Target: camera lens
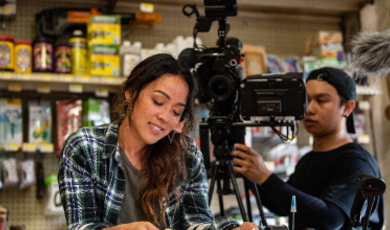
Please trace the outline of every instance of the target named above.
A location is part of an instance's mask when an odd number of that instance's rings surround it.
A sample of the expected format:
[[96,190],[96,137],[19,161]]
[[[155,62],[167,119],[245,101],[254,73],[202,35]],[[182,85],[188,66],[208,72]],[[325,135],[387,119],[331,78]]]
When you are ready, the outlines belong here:
[[234,81],[231,77],[223,75],[216,75],[212,77],[211,77],[208,83],[208,92],[209,96],[215,100],[215,101],[220,102],[224,101],[229,98],[234,91],[235,86]]

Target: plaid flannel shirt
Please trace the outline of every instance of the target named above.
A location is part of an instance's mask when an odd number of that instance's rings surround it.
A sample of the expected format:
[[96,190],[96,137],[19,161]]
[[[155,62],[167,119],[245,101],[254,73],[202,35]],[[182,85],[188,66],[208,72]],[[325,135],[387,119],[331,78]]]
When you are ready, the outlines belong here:
[[[125,190],[125,177],[120,158],[118,138],[117,139],[118,123],[114,122],[109,125],[95,127],[83,128],[70,135],[61,151],[58,177],[61,199],[65,214],[68,229],[100,229],[115,226],[120,212]],[[231,229],[240,225],[231,218],[225,218],[214,219],[208,204],[207,178],[202,155],[193,138],[186,154],[186,165],[189,178],[185,181],[177,181],[177,185],[181,193],[180,202],[170,188],[169,192],[170,202],[166,211],[167,222],[172,230],[192,230]],[[175,214],[175,206],[178,202],[178,207]],[[165,200],[163,206],[167,205]]]

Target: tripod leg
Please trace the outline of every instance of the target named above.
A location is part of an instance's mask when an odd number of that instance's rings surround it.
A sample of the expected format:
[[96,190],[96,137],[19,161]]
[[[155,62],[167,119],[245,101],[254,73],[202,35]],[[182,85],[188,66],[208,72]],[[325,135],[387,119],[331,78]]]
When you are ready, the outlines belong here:
[[247,206],[247,210],[250,223],[251,222],[253,222],[253,218],[252,214],[250,198],[248,185],[248,181],[244,176],[243,180],[244,178],[244,185],[246,200]]
[[252,191],[253,192],[256,199],[257,204],[259,209],[261,219],[260,226],[268,226],[264,213],[260,197],[258,189],[255,182],[250,182]]
[[233,168],[230,160],[227,160],[226,163],[225,163],[228,169],[229,175],[233,184],[234,191],[236,196],[237,200],[240,210],[244,223],[248,221],[247,218],[245,211],[240,195],[236,179],[234,175]]
[[219,165],[219,161],[216,161],[215,167],[213,168],[212,172],[212,176],[211,180],[208,195],[209,193],[209,205],[211,205],[212,196],[213,194],[214,188],[216,177],[216,175],[218,171]]
[[[220,207],[220,214],[221,216],[225,216],[224,209],[223,200],[222,195],[218,194],[219,201]],[[218,178],[217,183],[217,189],[220,190],[221,190],[221,182]]]

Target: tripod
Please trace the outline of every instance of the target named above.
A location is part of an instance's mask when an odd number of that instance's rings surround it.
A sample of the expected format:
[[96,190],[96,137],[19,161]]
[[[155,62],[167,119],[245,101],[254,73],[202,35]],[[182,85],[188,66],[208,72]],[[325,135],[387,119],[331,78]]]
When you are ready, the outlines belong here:
[[[209,190],[209,205],[211,204],[215,183],[217,183],[217,190],[220,207],[220,214],[224,217],[223,195],[228,195],[235,194],[243,220],[243,221],[247,222],[249,216],[249,221],[253,222],[253,220],[249,196],[249,189],[251,189],[255,197],[260,213],[261,221],[259,226],[268,226],[266,220],[263,210],[258,190],[255,183],[249,181],[243,177],[244,181],[244,185],[247,204],[248,216],[246,214],[240,194],[236,179],[237,176],[233,169],[232,156],[231,158],[230,153],[233,149],[233,143],[244,143],[245,127],[243,126],[232,126],[228,117],[209,117],[207,124],[204,120],[200,125],[201,149],[204,156],[206,169],[209,169],[210,173],[208,176],[211,180]],[[209,128],[211,131],[211,139],[214,146],[214,155],[216,159],[213,165],[210,164],[209,153]],[[233,191],[230,186],[230,180],[233,185]],[[221,184],[221,178],[223,181],[223,188]]]

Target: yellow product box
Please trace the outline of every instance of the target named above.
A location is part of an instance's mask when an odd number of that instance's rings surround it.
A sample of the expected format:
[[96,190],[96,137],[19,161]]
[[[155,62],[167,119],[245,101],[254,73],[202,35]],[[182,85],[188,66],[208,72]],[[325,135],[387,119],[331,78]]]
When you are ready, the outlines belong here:
[[110,44],[121,45],[121,31],[120,16],[114,15],[94,15],[89,18],[87,26],[87,33],[88,45],[99,44]]
[[88,58],[89,62],[88,69],[90,75],[105,76],[112,76],[116,77],[119,76],[120,64],[119,45],[106,45],[102,44],[98,45],[96,44],[90,46],[89,49]]

